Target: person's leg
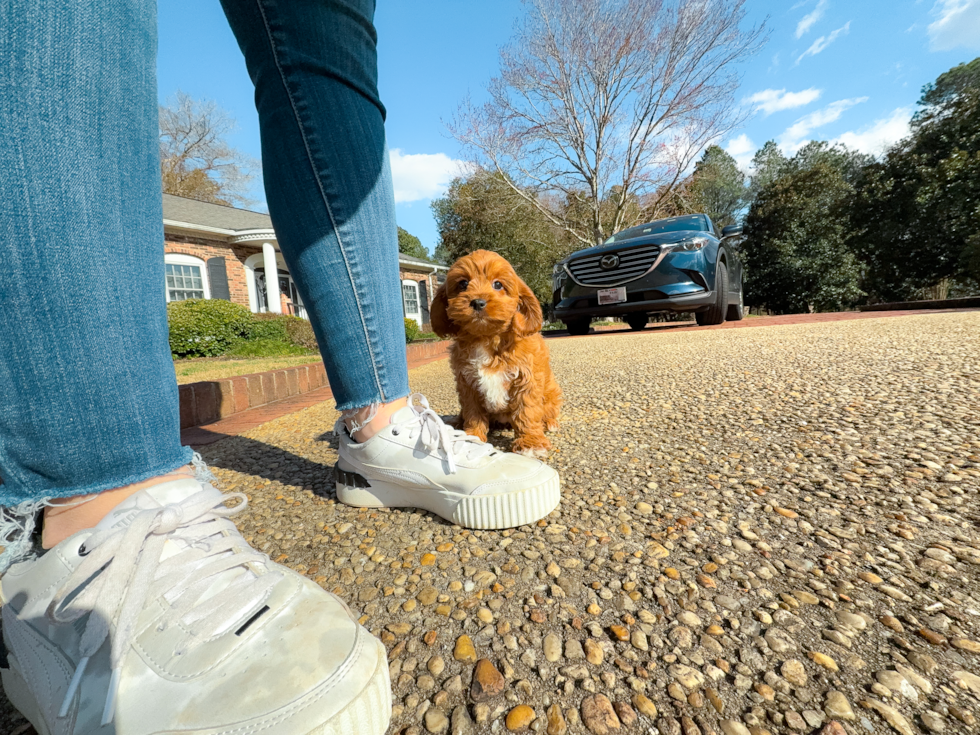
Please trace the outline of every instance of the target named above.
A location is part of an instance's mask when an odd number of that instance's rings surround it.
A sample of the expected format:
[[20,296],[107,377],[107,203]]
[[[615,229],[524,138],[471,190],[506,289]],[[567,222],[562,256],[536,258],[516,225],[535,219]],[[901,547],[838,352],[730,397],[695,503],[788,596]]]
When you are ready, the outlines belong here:
[[143,732],[148,722],[161,731],[306,733],[382,735],[390,718],[390,691],[384,647],[358,624],[344,604],[317,585],[251,549],[228,518],[245,507],[245,495],[228,497],[196,478],[174,479],[192,453],[180,446],[178,405],[164,303],[163,243],[155,79],[156,22],[154,0],[107,0],[97,3],[14,0],[0,5],[0,289],[0,384],[5,386],[0,408],[0,502],[8,506],[0,520],[0,544],[8,561],[24,550],[25,532],[11,544],[8,532],[30,528],[34,509],[57,498],[96,494],[83,504],[48,508],[45,535],[68,536],[47,553],[34,553],[4,571],[0,583],[3,646],[0,667],[5,694],[41,733]]
[[[189,463],[191,451],[180,445],[177,389],[169,347],[164,295],[163,237],[155,69],[155,3],[118,0],[93,4],[13,0],[0,4],[0,194],[0,386],[0,505],[7,508],[0,520],[0,546],[7,545],[9,563],[19,530],[33,525],[33,511],[46,500],[95,493],[150,480]],[[75,509],[88,516],[106,504],[104,498],[83,509],[78,505],[60,515],[61,532],[73,533]]]
[[394,200],[384,128],[384,110],[377,92],[376,34],[373,26],[374,0],[221,0],[245,57],[249,73],[255,85],[262,141],[263,171],[267,200],[281,250],[300,291],[319,344],[338,409],[348,414],[351,425],[365,440],[403,404],[408,388]]
[[493,447],[450,429],[423,400],[407,404],[407,372],[393,192],[384,131],[384,109],[378,97],[374,0],[221,0],[255,84],[262,139],[263,167],[268,203],[280,247],[299,288],[318,339],[334,395],[347,423],[338,427],[340,446],[336,470],[338,500],[354,505],[423,507],[468,527],[496,528],[532,523],[553,510],[559,500],[559,481],[553,469],[535,460],[493,451]]

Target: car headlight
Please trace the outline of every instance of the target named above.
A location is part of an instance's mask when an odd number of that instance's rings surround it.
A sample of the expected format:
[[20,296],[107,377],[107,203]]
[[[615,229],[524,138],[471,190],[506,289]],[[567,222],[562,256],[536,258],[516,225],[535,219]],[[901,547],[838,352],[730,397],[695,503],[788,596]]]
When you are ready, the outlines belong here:
[[680,251],[693,251],[700,250],[709,243],[708,238],[702,237],[694,237],[669,246],[671,250]]
[[562,287],[567,277],[567,272],[566,272],[563,264],[559,263],[553,267],[553,291],[559,291]]

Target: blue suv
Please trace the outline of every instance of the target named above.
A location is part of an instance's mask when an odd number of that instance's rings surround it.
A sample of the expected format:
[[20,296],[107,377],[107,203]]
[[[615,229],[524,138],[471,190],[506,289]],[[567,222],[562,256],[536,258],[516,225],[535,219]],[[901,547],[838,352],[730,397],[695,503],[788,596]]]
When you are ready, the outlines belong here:
[[575,252],[553,268],[553,302],[555,316],[566,324],[570,333],[576,335],[587,334],[592,318],[622,317],[633,330],[643,330],[650,314],[664,312],[694,312],[698,325],[720,324],[727,320],[736,321],[744,317],[742,268],[734,241],[743,231],[740,226],[728,226],[719,232],[707,215],[695,214],[660,220],[626,229],[614,235],[601,245]]

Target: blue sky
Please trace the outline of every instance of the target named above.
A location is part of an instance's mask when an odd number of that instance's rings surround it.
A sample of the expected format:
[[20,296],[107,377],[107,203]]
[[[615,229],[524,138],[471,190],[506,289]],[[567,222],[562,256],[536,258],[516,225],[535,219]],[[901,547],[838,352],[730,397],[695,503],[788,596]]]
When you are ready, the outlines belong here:
[[[766,141],[774,138],[789,155],[809,140],[839,141],[876,155],[905,134],[922,86],[950,67],[980,55],[980,0],[808,0],[785,2],[749,0],[747,22],[759,23],[768,16],[769,42],[761,52],[742,66],[743,76],[737,99],[754,113],[744,127],[718,141],[746,168],[754,152]],[[440,195],[460,165],[460,150],[444,126],[467,93],[480,102],[488,79],[496,72],[498,48],[506,43],[523,8],[518,0],[379,0],[377,14],[380,91],[388,112],[387,133],[395,182],[398,224],[419,237],[431,252],[438,238],[429,207],[431,199]],[[239,121],[230,143],[258,158],[259,138],[250,80],[217,0],[167,0],[160,4],[159,94],[163,101],[179,89],[198,99],[212,99]],[[253,197],[264,202],[261,185],[257,183]]]

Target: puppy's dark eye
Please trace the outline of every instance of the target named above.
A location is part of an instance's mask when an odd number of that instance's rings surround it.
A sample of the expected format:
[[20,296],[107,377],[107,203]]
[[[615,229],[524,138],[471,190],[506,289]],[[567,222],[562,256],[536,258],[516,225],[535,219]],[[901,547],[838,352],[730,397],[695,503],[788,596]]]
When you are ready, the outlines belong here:
[[495,290],[503,290],[504,286],[503,285],[500,281],[494,281],[492,285]]
[[466,280],[462,280],[458,282],[457,286],[457,290],[461,292],[466,290],[469,284],[470,283]]

